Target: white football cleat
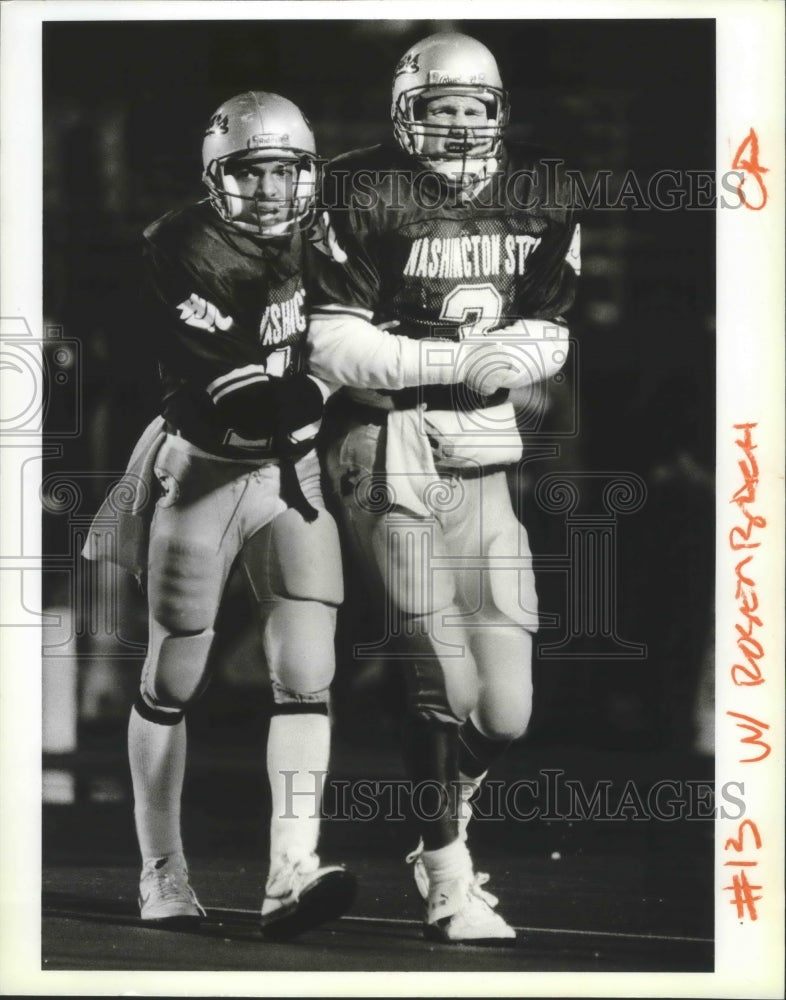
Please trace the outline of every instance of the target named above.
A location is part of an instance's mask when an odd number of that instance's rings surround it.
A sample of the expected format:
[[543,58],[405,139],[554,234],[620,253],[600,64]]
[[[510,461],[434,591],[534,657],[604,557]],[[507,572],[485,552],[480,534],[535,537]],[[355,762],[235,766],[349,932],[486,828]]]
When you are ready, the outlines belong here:
[[262,935],[270,939],[283,940],[341,916],[350,908],[355,898],[357,887],[356,878],[340,865],[320,867],[318,856],[314,853],[295,858],[284,857],[280,867],[271,872],[267,880],[261,912]]
[[181,853],[146,861],[141,872],[139,891],[139,906],[142,920],[157,924],[169,926],[185,926],[198,924],[206,914],[189,883],[186,863]]
[[494,910],[498,902],[497,898],[482,888],[488,875],[477,875],[470,879],[455,879],[451,881],[434,883],[430,888],[427,901],[427,912],[424,934],[427,938],[449,944],[510,945],[516,938],[515,930]]

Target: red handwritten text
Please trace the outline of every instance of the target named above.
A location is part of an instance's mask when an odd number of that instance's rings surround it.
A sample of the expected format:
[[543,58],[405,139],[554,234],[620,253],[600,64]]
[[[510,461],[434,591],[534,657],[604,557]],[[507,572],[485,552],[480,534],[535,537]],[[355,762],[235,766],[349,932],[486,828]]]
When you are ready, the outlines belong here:
[[[731,883],[722,887],[733,894],[729,902],[737,907],[737,915],[740,920],[747,916],[754,921],[758,919],[756,904],[764,897],[755,894],[763,886],[751,884],[748,878],[747,870],[756,866],[758,861],[748,857],[744,859],[732,858],[723,864],[727,867],[736,867],[740,870],[732,876]],[[750,849],[745,847],[744,843],[746,830],[750,830],[755,851],[762,847],[762,840],[756,824],[751,819],[744,819],[738,826],[738,838],[727,838],[724,847],[725,852],[731,849],[736,853],[749,853]]]
[[766,758],[771,753],[771,748],[769,744],[762,740],[762,730],[769,729],[769,725],[749,716],[728,710],[726,714],[734,718],[743,720],[737,723],[738,727],[749,731],[750,735],[741,740],[742,743],[756,745],[762,747],[763,751],[758,757],[740,759],[740,763],[757,762]]
[[745,207],[751,210],[758,211],[764,208],[767,202],[768,194],[762,175],[770,171],[759,163],[759,141],[755,131],[752,127],[747,136],[739,146],[732,162],[732,169],[743,171],[754,179],[758,188],[758,192],[753,200],[744,193],[743,188],[746,179],[743,175],[738,184],[737,191]]
[[[752,570],[753,553],[739,560],[735,568],[736,584],[735,595],[742,620],[735,625],[737,647],[744,661],[733,665],[731,672],[733,682],[739,686],[755,686],[764,682],[759,661],[764,657],[764,646],[754,635],[754,630],[762,628],[762,620],[758,613],[759,602]],[[734,525],[729,534],[729,544],[733,551],[758,548],[761,542],[752,540],[754,530],[766,527],[767,522],[763,516],[753,513],[751,509],[756,500],[756,493],[759,480],[759,468],[754,452],[757,446],[753,441],[752,432],[757,423],[735,424],[734,429],[743,433],[734,442],[743,451],[743,459],[737,463],[742,475],[742,483],[731,498],[731,502],[736,504],[744,520],[743,525]]]
[[[753,568],[756,551],[762,543],[758,533],[768,525],[766,519],[754,511],[759,483],[759,465],[755,454],[757,446],[752,437],[757,423],[741,423],[733,425],[736,435],[734,444],[742,451],[742,457],[737,461],[743,482],[730,498],[742,520],[729,531],[729,545],[732,552],[739,553],[735,568],[735,598],[740,619],[735,625],[736,645],[742,661],[733,664],[730,672],[733,683],[738,687],[753,687],[765,682],[761,667],[765,653],[760,632],[758,638],[754,633],[763,627]],[[757,825],[749,818],[738,823],[737,836],[725,840],[724,851],[734,851],[733,856],[724,862],[724,867],[735,868],[723,890],[731,893],[730,904],[735,906],[738,920],[742,923],[745,919],[756,921],[759,917],[756,904],[763,899],[763,886],[756,883],[751,871],[760,863],[752,854],[762,848],[762,840]],[[757,755],[738,759],[739,763],[759,763],[771,754],[771,746],[762,736],[770,728],[767,723],[741,712],[727,710],[726,714],[745,735],[739,735],[739,744],[761,749]]]

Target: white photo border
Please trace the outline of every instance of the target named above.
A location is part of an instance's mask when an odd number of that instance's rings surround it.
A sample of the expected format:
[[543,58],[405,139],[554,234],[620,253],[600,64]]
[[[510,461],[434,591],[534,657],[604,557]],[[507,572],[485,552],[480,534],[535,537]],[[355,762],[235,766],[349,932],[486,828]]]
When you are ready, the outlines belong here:
[[[717,212],[717,393],[716,782],[744,781],[747,815],[755,819],[762,841],[755,854],[757,883],[765,886],[756,921],[738,919],[724,886],[735,853],[725,842],[739,835],[738,822],[718,820],[716,842],[716,972],[709,974],[638,974],[496,973],[476,978],[440,973],[409,974],[224,972],[42,972],[40,946],[41,703],[39,686],[40,634],[36,627],[2,628],[0,839],[0,987],[4,994],[101,995],[129,992],[171,995],[371,995],[620,996],[770,997],[783,996],[784,690],[784,469],[784,137],[784,6],[747,0],[644,0],[629,2],[520,2],[483,6],[483,18],[715,18],[717,30],[717,170],[728,172],[751,129],[756,133],[768,200],[763,209],[742,205]],[[420,3],[246,2],[30,2],[15,0],[2,6],[0,99],[2,103],[2,275],[1,321],[26,319],[33,337],[41,337],[41,134],[41,24],[50,20],[175,20],[279,18],[422,18],[426,10]],[[765,682],[751,688],[733,683],[731,667],[739,657],[735,624],[741,620],[735,585],[739,553],[730,547],[729,537],[746,513],[733,500],[740,488],[746,424],[759,466],[755,498],[748,512],[765,520],[754,551]],[[18,484],[19,453],[0,440],[4,502],[0,562],[3,611],[21,604],[32,621],[40,610],[40,590],[33,553],[41,538],[19,536]],[[759,762],[741,762],[751,748],[743,745],[740,715],[766,723],[770,754]],[[477,4],[431,2],[428,17],[477,18]],[[756,191],[757,177],[742,168],[746,192]]]

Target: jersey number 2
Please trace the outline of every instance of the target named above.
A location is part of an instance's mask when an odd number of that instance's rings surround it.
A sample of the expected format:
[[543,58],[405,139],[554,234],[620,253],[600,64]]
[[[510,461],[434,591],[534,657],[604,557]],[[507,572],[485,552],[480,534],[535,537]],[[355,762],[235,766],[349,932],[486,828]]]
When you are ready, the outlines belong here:
[[496,288],[490,284],[469,285],[463,284],[455,287],[444,297],[440,318],[458,324],[460,340],[475,334],[481,336],[498,324],[502,308],[502,297]]

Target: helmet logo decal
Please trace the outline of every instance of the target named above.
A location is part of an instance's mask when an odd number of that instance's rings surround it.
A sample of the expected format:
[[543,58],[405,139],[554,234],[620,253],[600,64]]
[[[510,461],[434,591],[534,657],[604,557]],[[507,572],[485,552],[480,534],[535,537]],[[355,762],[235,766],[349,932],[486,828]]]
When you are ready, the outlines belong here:
[[[224,222],[238,229],[265,239],[291,235],[296,228],[307,224],[314,209],[320,169],[317,159],[313,133],[296,105],[279,95],[262,91],[247,91],[225,101],[210,118],[202,145],[203,180],[209,192],[212,205]],[[286,172],[286,182],[275,210],[262,204],[266,199],[256,195],[263,192],[235,169],[259,160],[272,160],[294,164]]]
[[414,74],[419,71],[418,54],[407,53],[397,64],[394,73],[394,78],[404,74]]
[[229,123],[228,119],[228,115],[224,115],[217,113],[211,118],[205,133],[205,135],[224,134],[228,133],[228,127]]
[[285,147],[290,145],[290,137],[288,134],[274,133],[262,133],[251,135],[248,141],[249,148],[272,147]]
[[438,70],[431,70],[428,74],[428,84],[432,86],[437,85],[462,84],[466,85],[483,84],[487,81],[485,73],[468,74],[456,73],[451,73]]

